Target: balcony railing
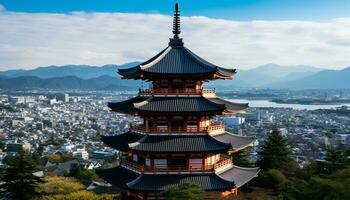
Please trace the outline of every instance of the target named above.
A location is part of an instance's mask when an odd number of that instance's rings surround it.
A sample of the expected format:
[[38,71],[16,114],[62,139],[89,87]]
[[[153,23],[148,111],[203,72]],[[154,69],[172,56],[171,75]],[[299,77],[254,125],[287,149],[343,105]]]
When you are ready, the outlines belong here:
[[151,133],[205,133],[217,131],[224,131],[224,124],[220,123],[221,124],[214,124],[214,123],[206,127],[193,127],[189,126],[185,127],[151,127],[147,128],[142,124],[138,124],[136,125],[130,124],[130,128],[131,130],[144,132]]
[[122,160],[121,163],[122,166],[141,172],[191,172],[206,171],[210,171],[214,170],[212,166],[198,167],[188,167],[184,165],[177,165],[161,164],[156,165],[153,167],[147,167],[131,161],[126,160]]
[[199,167],[180,165],[159,164],[152,167],[147,167],[143,165],[124,159],[121,161],[121,165],[130,169],[140,172],[198,172],[202,171],[205,172],[217,170],[224,167],[232,164],[232,158],[230,158],[220,157],[220,160],[216,163],[212,165],[206,165]]
[[228,158],[224,157],[220,157],[220,160],[216,163],[214,165],[214,169],[216,170],[218,169],[232,164],[232,157]]
[[185,94],[189,95],[202,94],[204,95],[209,94],[215,95],[215,89],[188,89],[184,88],[186,89],[139,89],[139,95],[146,95],[163,94],[167,94],[171,95],[178,94]]

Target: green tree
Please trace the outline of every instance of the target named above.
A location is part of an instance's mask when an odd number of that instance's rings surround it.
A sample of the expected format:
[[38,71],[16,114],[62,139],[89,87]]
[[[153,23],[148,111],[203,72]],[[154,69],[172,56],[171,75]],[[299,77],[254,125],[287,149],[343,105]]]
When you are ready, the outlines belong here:
[[301,199],[311,199],[334,200],[345,200],[350,199],[350,192],[349,188],[350,182],[350,168],[346,168],[348,169],[339,170],[330,175],[325,176],[321,177],[317,176],[311,178],[309,182],[309,187],[303,189],[303,195]]
[[269,134],[267,139],[263,145],[261,150],[259,153],[259,159],[257,163],[259,167],[263,170],[276,169],[282,169],[282,168],[287,166],[292,160],[291,153],[290,149],[288,148],[286,140],[277,129],[273,129],[273,131]]
[[82,167],[78,167],[76,168],[75,168],[71,170],[69,175],[76,178],[77,179],[82,181],[85,180],[95,180],[97,177],[96,172],[95,174],[94,170],[89,170]]
[[339,169],[343,169],[346,168],[347,160],[347,159],[346,155],[344,151],[337,150],[333,148],[329,149],[327,149],[326,158],[325,156],[327,170],[330,174],[331,173]]
[[185,200],[183,199],[190,200],[202,200],[204,196],[204,192],[201,187],[195,184],[188,183],[184,183],[184,184],[174,187],[168,189],[161,193],[167,198],[165,199],[172,200]]
[[235,163],[235,165],[243,167],[252,167],[253,165],[253,164],[249,158],[249,153],[250,149],[248,148],[246,148],[232,154],[232,158],[234,163]]
[[7,144],[2,141],[0,141],[0,149],[3,150],[5,149],[6,145]]
[[45,183],[41,184],[40,185],[37,190],[39,195],[33,200],[80,200],[84,199],[95,200],[111,200],[117,198],[117,195],[107,194],[96,194],[93,192],[85,190],[85,186],[77,180],[73,178],[67,178],[56,176],[47,176],[45,179]]
[[59,154],[50,154],[46,156],[48,160],[52,163],[62,163],[63,161],[62,156]]
[[7,163],[8,165],[2,178],[3,183],[0,187],[0,191],[3,196],[9,196],[9,198],[17,200],[29,199],[36,194],[36,188],[41,181],[41,179],[33,175],[36,169],[35,163],[29,155],[22,150],[18,152],[18,154],[13,159],[9,159]]
[[43,154],[44,148],[43,144],[40,143],[38,146],[37,150],[36,148],[36,153],[40,156],[44,155]]

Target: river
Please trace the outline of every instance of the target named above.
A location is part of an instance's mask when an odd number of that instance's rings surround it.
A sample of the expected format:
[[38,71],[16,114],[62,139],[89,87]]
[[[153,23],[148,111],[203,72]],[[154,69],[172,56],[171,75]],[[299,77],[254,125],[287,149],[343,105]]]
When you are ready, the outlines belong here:
[[350,106],[350,104],[343,104],[323,105],[313,105],[293,104],[281,104],[269,101],[270,100],[257,100],[239,99],[227,99],[230,101],[238,103],[249,103],[249,106],[252,107],[264,107],[283,108],[291,108],[299,110],[308,110],[327,109],[333,109],[337,107],[339,107],[343,105]]

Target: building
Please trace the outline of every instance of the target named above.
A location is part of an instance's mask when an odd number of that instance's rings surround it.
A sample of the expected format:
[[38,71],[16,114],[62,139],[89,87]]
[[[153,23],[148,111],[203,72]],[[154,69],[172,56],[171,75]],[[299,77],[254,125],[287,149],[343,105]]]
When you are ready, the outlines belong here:
[[150,89],[139,89],[139,96],[120,102],[108,103],[109,107],[112,111],[141,117],[143,124],[131,124],[128,132],[112,136],[102,136],[101,140],[107,145],[124,153],[119,165],[115,168],[96,170],[99,176],[114,186],[121,188],[121,199],[163,199],[161,192],[171,187],[190,182],[198,185],[207,192],[206,197],[216,199],[221,195],[225,196],[233,193],[237,193],[237,189],[256,176],[259,170],[258,168],[244,168],[233,165],[232,158],[226,155],[254,144],[254,139],[250,137],[245,137],[226,132],[223,124],[216,124],[211,120],[216,115],[244,113],[248,105],[230,102],[216,97],[215,89],[203,89],[203,82],[220,79],[228,80],[235,74],[235,70],[221,68],[204,60],[185,47],[180,35],[180,20],[178,8],[176,3],[173,29],[174,37],[170,39],[169,46],[148,61],[127,69],[120,69],[118,73],[125,79],[141,79],[151,83]]
[[30,143],[24,142],[26,143],[10,143],[6,144],[6,146],[5,150],[9,156],[10,155],[15,156],[18,152],[22,150],[28,152],[30,151],[31,147]]
[[89,158],[89,154],[88,153],[85,149],[86,148],[77,148],[77,150],[72,152],[72,156],[76,158],[80,158],[86,160]]
[[56,95],[56,99],[63,102],[69,102],[69,94],[65,93],[59,93],[57,94]]
[[23,96],[10,96],[9,98],[9,102],[12,104],[24,104],[25,102],[25,97]]
[[241,116],[231,116],[226,118],[225,119],[225,125],[228,126],[238,126],[244,123],[245,122],[245,118]]

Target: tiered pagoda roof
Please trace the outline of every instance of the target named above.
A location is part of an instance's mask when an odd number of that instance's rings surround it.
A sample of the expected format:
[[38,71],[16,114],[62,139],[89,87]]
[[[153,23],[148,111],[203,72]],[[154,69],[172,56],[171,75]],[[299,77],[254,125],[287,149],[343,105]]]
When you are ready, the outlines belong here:
[[183,44],[181,39],[177,40],[181,40],[180,44],[174,42],[170,42],[168,47],[163,50],[158,54],[149,60],[142,63],[134,67],[126,69],[119,69],[118,73],[127,79],[144,79],[149,75],[159,75],[163,76],[165,75],[184,76],[188,75],[192,77],[196,75],[211,74],[215,74],[218,78],[225,79],[230,79],[231,76],[236,73],[236,69],[227,69],[217,66],[206,61],[185,47]]
[[173,134],[163,135],[141,134],[130,131],[129,132],[112,136],[101,136],[101,140],[108,146],[121,151],[129,150],[147,152],[167,152],[171,153],[198,152],[214,152],[237,151],[244,148],[248,146],[252,146],[255,141],[254,137],[247,137],[241,136],[226,132],[212,136],[208,134],[192,135],[194,134],[183,135],[179,135]]
[[174,113],[179,112],[183,113],[204,112],[221,112],[238,113],[243,111],[248,107],[248,103],[235,103],[224,100],[217,97],[212,98],[208,98],[201,96],[186,96],[182,97],[176,96],[171,97],[165,96],[162,97],[158,96],[139,96],[129,99],[125,101],[109,103],[108,105],[111,110],[117,112],[128,114],[134,114],[139,111],[148,112],[170,112]]
[[97,170],[97,174],[102,178],[115,186],[126,189],[151,192],[162,191],[172,187],[180,185],[184,183],[193,183],[199,185],[204,191],[221,190],[228,190],[234,187],[239,187],[249,182],[252,178],[256,177],[259,171],[259,168],[243,168],[232,165],[227,169],[221,172],[215,173],[216,172],[208,173],[191,173],[187,174],[167,173],[157,173],[147,174],[135,172],[121,166],[105,170]]

